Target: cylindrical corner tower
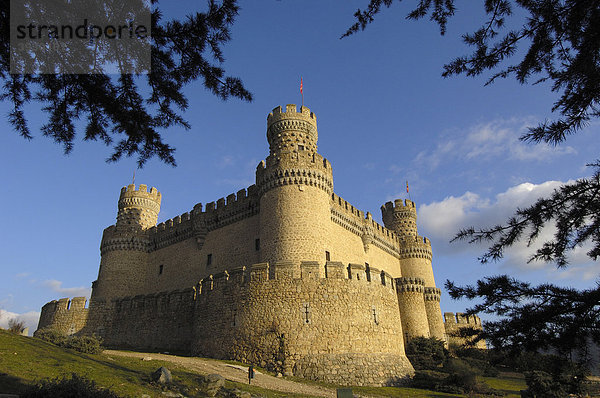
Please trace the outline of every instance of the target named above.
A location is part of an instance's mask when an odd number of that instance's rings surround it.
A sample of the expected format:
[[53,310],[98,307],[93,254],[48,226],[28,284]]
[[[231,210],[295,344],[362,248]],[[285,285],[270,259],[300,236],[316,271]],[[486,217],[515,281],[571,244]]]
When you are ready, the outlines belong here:
[[[393,202],[388,202],[381,207],[383,220],[386,227],[395,231],[399,237],[399,244],[401,273],[404,278],[420,279],[424,280],[424,303],[426,310],[426,318],[430,335],[444,341],[444,328],[439,301],[441,292],[435,285],[432,263],[432,252],[430,240],[419,236],[416,223],[417,219],[416,207],[414,201],[397,199]],[[408,316],[403,313],[403,317]]]
[[402,277],[396,279],[396,287],[403,331],[405,335],[405,342],[415,337],[430,337],[428,319],[423,295],[424,291],[424,280],[420,278],[414,278]]
[[413,236],[417,236],[417,215],[415,203],[409,200],[402,201],[401,199],[397,199],[393,202],[388,202],[381,208],[383,221],[386,228],[395,231],[400,235]]
[[267,139],[269,143],[270,151],[265,163],[261,161],[256,172],[256,184],[259,190],[260,202],[260,227],[261,261],[273,264],[279,261],[294,261],[298,267],[301,260],[325,262],[325,249],[323,245],[323,235],[330,218],[330,209],[329,202],[333,189],[332,169],[330,163],[317,153],[317,132],[316,117],[307,107],[301,107],[299,113],[294,105],[287,105],[284,112],[281,107],[275,108],[267,117]]
[[152,187],[149,193],[147,190],[147,186],[141,183],[137,191],[133,183],[128,186],[122,188],[118,204],[118,213],[116,226],[119,231],[137,231],[146,230],[156,225],[161,202],[161,195],[156,188]]
[[446,340],[445,335],[445,329],[440,307],[441,290],[434,287],[424,287],[424,295],[425,307],[429,326],[430,336],[438,339],[444,341]]
[[147,270],[149,243],[147,230],[156,225],[158,214],[160,210],[161,196],[157,189],[153,188],[148,192],[146,185],[141,184],[137,190],[134,184],[122,188],[118,203],[117,224],[104,229],[101,245],[101,260],[98,278],[93,284],[92,296],[90,306],[95,301],[141,294],[145,281]]

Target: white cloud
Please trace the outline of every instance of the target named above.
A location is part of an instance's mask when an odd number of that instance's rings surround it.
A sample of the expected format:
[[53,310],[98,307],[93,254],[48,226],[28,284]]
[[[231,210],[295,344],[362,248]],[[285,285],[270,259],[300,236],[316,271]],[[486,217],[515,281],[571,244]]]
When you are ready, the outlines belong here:
[[[419,209],[419,224],[424,234],[436,242],[435,250],[448,254],[466,252],[480,255],[486,250],[486,245],[471,245],[464,242],[449,243],[459,230],[466,227],[488,227],[505,223],[508,218],[513,215],[516,209],[525,207],[533,203],[536,199],[550,195],[554,190],[565,183],[558,181],[548,181],[541,184],[523,183],[514,186],[492,198],[486,198],[471,192],[467,192],[459,197],[450,196],[441,201],[422,205]],[[543,229],[540,235],[529,248],[526,241],[521,241],[505,251],[504,265],[524,270],[543,269],[555,269],[554,265],[541,262],[526,263],[532,253],[544,242],[552,239],[554,228],[552,224]],[[578,247],[570,254],[569,259],[571,266],[559,278],[568,278],[577,270],[585,270],[578,276],[591,280],[599,275],[597,269],[589,273],[590,260],[585,253],[589,249],[585,247]]]
[[443,162],[454,160],[461,160],[471,162],[479,160],[491,161],[497,159],[523,161],[544,161],[560,155],[577,153],[575,149],[569,146],[554,147],[545,143],[531,144],[521,142],[518,138],[527,131],[527,127],[536,123],[532,120],[515,118],[507,120],[497,120],[476,125],[466,130],[454,132],[450,139],[439,140],[434,150],[420,152],[415,158],[414,162],[427,167],[432,170],[436,168]]
[[12,319],[17,319],[22,321],[26,324],[24,325],[29,328],[29,335],[31,335],[37,328],[40,316],[40,312],[32,311],[21,314],[16,313],[7,311],[0,309],[0,327],[6,329],[8,326],[8,322]]
[[79,287],[67,287],[69,288],[62,287],[63,282],[56,280],[47,280],[43,282],[42,281],[42,285],[48,287],[53,291],[60,294],[70,297],[77,297],[84,296],[89,298],[91,294],[91,288]]

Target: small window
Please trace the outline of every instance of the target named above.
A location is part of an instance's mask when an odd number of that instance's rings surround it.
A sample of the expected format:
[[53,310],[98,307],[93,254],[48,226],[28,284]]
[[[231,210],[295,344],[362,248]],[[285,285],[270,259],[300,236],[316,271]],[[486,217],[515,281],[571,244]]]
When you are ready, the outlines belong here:
[[255,250],[258,251],[260,250],[260,239],[256,238],[258,239],[255,239]]
[[305,149],[304,145],[298,145],[298,149],[299,151],[303,151]]
[[330,252],[328,251],[325,252],[326,260],[326,261],[330,261]]
[[161,264],[160,266],[159,264],[159,275],[162,275],[163,273],[164,267],[165,266]]
[[212,263],[212,254],[208,254],[207,257],[207,266],[210,266]]

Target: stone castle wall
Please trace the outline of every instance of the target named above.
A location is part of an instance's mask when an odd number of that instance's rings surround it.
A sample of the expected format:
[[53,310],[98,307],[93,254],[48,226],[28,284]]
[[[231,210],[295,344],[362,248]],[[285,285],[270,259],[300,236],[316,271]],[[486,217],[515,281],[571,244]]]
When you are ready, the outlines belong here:
[[[431,263],[432,255],[430,241],[417,235],[415,202],[398,200],[382,205],[383,225],[333,192],[333,166],[317,152],[316,116],[306,108],[289,105],[273,109],[267,119],[268,156],[256,168],[256,184],[203,206],[200,202],[189,211],[155,226],[162,198],[156,188],[128,186],[121,191],[116,225],[106,228],[101,243],[101,263],[84,326],[77,326],[80,333],[102,335],[108,344],[116,346],[193,352],[213,357],[230,358],[261,364],[313,379],[346,384],[381,385],[413,372],[404,354],[404,338],[420,335],[444,338],[444,330]],[[64,323],[55,306],[50,306],[42,315],[46,326]]]
[[51,327],[66,335],[71,335],[79,332],[85,327],[88,316],[88,308],[85,307],[86,301],[86,297],[76,297],[71,300],[65,298],[58,300],[54,300],[44,305],[41,311],[40,318],[37,331],[43,328]]
[[[481,330],[482,326],[480,318],[476,315],[467,315],[463,313],[458,313],[444,312],[444,325],[448,343],[451,346],[464,346],[467,341],[465,338],[457,336],[456,334],[460,329],[467,328],[471,328],[477,330]],[[475,346],[475,348],[483,349],[487,348],[485,341],[479,341]]]
[[311,379],[346,385],[384,385],[393,384],[414,372],[404,353],[403,334],[394,280],[388,275],[367,278],[364,270],[348,273],[348,267],[338,262],[329,262],[324,266],[308,261],[300,264],[284,263],[275,264],[261,263],[220,273],[204,279],[194,288],[97,302],[83,333],[100,335],[110,347],[189,352],[203,356],[235,359]]

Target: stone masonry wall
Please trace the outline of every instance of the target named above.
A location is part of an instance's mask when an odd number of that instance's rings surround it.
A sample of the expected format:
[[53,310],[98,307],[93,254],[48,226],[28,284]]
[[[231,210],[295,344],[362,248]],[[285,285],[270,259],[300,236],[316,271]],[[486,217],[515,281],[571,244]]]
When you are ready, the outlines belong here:
[[[449,345],[461,346],[466,343],[466,339],[455,335],[459,330],[465,328],[482,329],[481,319],[476,315],[466,315],[462,313],[458,313],[444,312],[444,325]],[[485,341],[480,341],[476,344],[475,348],[483,349],[487,348]]]
[[65,298],[58,300],[54,300],[44,305],[42,309],[37,330],[45,328],[53,328],[66,335],[71,335],[76,333],[83,329],[86,323],[88,315],[88,310],[85,306],[86,302],[86,297],[76,297],[71,300]]
[[224,276],[202,283],[195,322],[196,335],[192,347],[193,353],[218,358],[232,358],[249,363],[274,368],[306,378],[348,385],[385,385],[412,374],[412,367],[404,355],[402,331],[395,290],[390,283],[384,285],[380,282],[367,282],[366,278],[346,280],[347,271],[341,263],[328,263],[327,278],[323,278],[318,263],[303,262],[299,270],[292,264],[275,264],[270,273],[268,264],[254,264],[250,270],[233,272],[227,280]]

